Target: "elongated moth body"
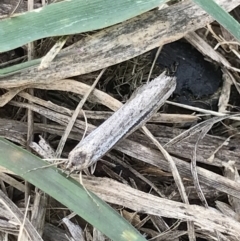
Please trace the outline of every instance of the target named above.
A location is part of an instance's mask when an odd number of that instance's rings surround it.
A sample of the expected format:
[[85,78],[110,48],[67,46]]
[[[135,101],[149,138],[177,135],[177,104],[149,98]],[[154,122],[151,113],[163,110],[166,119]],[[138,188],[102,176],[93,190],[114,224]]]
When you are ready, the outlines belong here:
[[132,133],[147,122],[151,118],[170,96],[176,88],[176,78],[167,76],[163,73],[149,83],[144,85],[135,91],[129,100],[124,105],[102,124],[92,132],[70,152],[68,158],[69,162],[67,167],[76,170],[81,170],[86,168],[98,161],[106,153],[118,142]]

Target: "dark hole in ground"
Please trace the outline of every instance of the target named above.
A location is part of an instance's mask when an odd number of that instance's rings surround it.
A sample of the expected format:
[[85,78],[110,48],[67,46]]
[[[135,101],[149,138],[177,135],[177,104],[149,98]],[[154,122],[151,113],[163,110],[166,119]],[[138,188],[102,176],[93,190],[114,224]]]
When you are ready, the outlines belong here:
[[[217,92],[222,82],[222,74],[220,68],[209,62],[205,60],[203,55],[191,46],[191,44],[181,41],[177,41],[172,43],[164,45],[159,56],[157,60],[157,64],[161,66],[163,69],[167,69],[168,73],[177,77],[177,85],[173,98],[177,102],[202,108],[212,109],[216,109],[217,105],[217,100],[211,96]],[[156,50],[154,50],[153,54],[155,57]]]

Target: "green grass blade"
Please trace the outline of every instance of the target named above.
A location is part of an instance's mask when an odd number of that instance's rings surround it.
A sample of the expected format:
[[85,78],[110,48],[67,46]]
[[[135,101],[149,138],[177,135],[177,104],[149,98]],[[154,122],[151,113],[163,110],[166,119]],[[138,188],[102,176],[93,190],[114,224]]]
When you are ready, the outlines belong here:
[[95,30],[107,27],[126,20],[141,14],[160,5],[167,0],[150,0],[146,1],[142,0],[120,0],[116,1],[110,0],[72,0],[70,1],[64,1],[48,5],[44,7],[14,17],[3,19],[0,23],[0,52],[7,51],[23,45],[29,42],[39,39],[52,36],[57,36],[73,34]]
[[213,0],[191,0],[194,2],[207,12],[210,15],[220,24],[227,30],[239,41],[240,41],[240,24],[227,12],[223,9]]
[[0,78],[2,77],[6,77],[15,73],[17,73],[24,70],[25,69],[35,66],[41,63],[41,58],[37,59],[34,59],[30,61],[25,62],[11,66],[3,68],[4,69],[0,69]]
[[[146,241],[143,236],[114,210],[107,204],[100,199],[91,192],[91,198],[89,195],[79,183],[70,178],[66,178],[57,168],[51,167],[40,169],[47,164],[41,160],[41,159],[21,148],[2,138],[0,138],[0,165],[10,170],[42,190],[75,212],[111,239],[115,241]],[[37,170],[32,170],[36,168],[41,168]]]

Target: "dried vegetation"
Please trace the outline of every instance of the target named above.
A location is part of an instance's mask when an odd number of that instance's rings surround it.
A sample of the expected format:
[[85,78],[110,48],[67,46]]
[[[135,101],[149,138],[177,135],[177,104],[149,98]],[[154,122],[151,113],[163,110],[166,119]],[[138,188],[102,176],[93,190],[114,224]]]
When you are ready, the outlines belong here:
[[[240,69],[239,44],[222,28],[215,22],[210,25],[195,27],[196,32],[171,34],[166,43],[175,40],[183,36],[209,60],[221,66],[223,73],[223,83],[221,87],[218,110],[205,109],[186,105],[169,100],[146,125],[144,131],[137,131],[114,147],[112,151],[103,157],[90,172],[83,173],[82,182],[84,186],[112,205],[116,210],[150,240],[195,240],[236,240],[240,239],[239,208],[240,187],[238,171],[240,167],[239,117],[235,115],[224,117],[225,113],[239,113],[239,93]],[[89,91],[92,85],[99,75],[99,71],[76,76],[69,73],[66,79],[58,79],[53,73],[46,76],[55,76],[53,82],[49,78],[45,84],[40,73],[36,73],[40,81],[29,82],[30,71],[20,75],[22,81],[16,82],[18,73],[12,79],[12,87],[6,91],[6,84],[0,85],[2,94],[1,101],[0,135],[44,158],[52,158],[79,102]],[[36,189],[5,169],[1,169],[1,197],[0,240],[15,240],[21,229],[13,220],[18,217],[20,211],[29,211],[26,221],[23,225],[33,225],[45,241],[68,240],[66,234],[74,236],[73,228],[85,240],[108,240],[103,235],[56,201]],[[147,52],[118,64],[108,67],[101,63],[100,67],[107,67],[92,92],[87,99],[67,137],[61,157],[66,159],[69,153],[83,136],[98,126],[123,104],[139,86],[156,77],[162,70],[156,62],[153,66],[153,52]],[[27,59],[27,48],[23,47],[0,55],[1,68]],[[37,57],[44,56],[55,43],[55,39],[46,39],[34,43],[32,50]],[[70,46],[78,41],[82,43],[85,36],[69,36],[65,46]],[[231,12],[239,22],[239,8]],[[72,177],[79,181],[79,174],[73,172]],[[135,50],[134,55],[145,50]],[[100,38],[106,33],[99,31]],[[60,164],[59,168],[64,168],[65,164]],[[92,62],[96,61],[92,54]]]

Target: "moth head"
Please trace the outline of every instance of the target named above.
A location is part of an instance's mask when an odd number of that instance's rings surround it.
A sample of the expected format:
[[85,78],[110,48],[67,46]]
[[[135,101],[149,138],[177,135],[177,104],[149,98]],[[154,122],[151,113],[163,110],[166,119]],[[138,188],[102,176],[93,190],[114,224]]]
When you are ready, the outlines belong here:
[[80,149],[73,149],[69,154],[68,158],[68,162],[67,167],[68,168],[72,170],[82,170],[87,168],[93,164],[93,161],[91,160],[92,154]]

